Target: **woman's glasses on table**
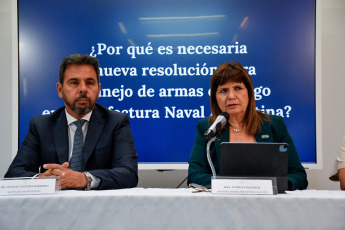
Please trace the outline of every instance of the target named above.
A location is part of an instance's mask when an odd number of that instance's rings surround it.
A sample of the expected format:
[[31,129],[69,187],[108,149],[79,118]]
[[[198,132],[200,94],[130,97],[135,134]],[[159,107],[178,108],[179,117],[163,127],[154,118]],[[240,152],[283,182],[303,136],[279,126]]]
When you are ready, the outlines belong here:
[[189,188],[191,188],[195,190],[191,192],[194,192],[192,193],[203,192],[211,192],[209,189],[201,185],[193,183],[191,183],[190,185],[189,183]]

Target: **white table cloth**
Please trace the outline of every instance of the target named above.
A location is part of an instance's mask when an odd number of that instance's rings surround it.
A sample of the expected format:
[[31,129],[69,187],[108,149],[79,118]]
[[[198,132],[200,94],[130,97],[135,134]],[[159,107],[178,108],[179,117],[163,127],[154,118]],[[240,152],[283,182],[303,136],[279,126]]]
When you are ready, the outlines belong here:
[[0,230],[15,229],[45,230],[62,229],[97,229],[101,230],[110,229],[164,229],[256,229],[309,229],[316,230],[345,229],[345,191],[324,191],[310,190],[289,192],[277,195],[218,195],[205,192],[192,193],[193,189],[152,189],[135,188],[130,189],[99,191],[61,191],[51,195],[28,195],[0,196]]

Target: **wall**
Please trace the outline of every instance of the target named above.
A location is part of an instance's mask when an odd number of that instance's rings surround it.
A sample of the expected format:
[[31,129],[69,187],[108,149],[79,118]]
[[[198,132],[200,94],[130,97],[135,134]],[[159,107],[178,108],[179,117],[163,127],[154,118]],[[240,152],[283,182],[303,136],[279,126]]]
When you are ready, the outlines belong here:
[[345,132],[345,92],[344,88],[345,82],[345,74],[344,70],[345,62],[345,0],[324,0],[322,3],[322,36],[321,40],[322,48],[322,130],[322,140],[323,170],[307,170],[310,183],[309,189],[339,189],[339,182],[332,182],[327,179],[332,172],[334,160],[343,136]]
[[1,0],[0,3],[0,61],[1,78],[0,89],[1,94],[0,99],[0,106],[1,110],[0,115],[1,126],[0,133],[0,144],[1,148],[0,153],[0,179],[7,170],[12,158],[12,123],[13,107],[14,105],[12,101],[13,88],[12,85],[12,76],[16,77],[12,73],[12,41],[12,29],[13,31],[12,22],[12,0]]
[[[323,169],[317,170],[307,170],[309,182],[309,189],[339,189],[339,183],[329,181],[328,178],[332,171],[333,163],[343,135],[345,132],[345,92],[344,88],[345,84],[345,75],[344,71],[345,61],[345,0],[320,0],[321,14],[321,24],[322,28],[321,41],[322,61],[321,59],[322,77],[321,105],[322,107],[322,143]],[[1,81],[0,88],[1,94],[0,101],[1,109],[0,118],[1,122],[0,139],[1,152],[0,155],[0,177],[5,173],[12,158],[12,153],[17,151],[12,149],[14,139],[12,136],[12,126],[16,126],[16,117],[17,109],[12,101],[13,95],[17,91],[12,82],[16,70],[12,68],[12,59],[16,60],[16,56],[12,52],[12,45],[16,43],[12,35],[15,28],[12,24],[12,4],[16,1],[6,0],[0,0],[0,26],[1,30],[0,39],[0,57]],[[140,170],[139,175],[139,187],[176,187],[184,180],[187,175],[186,170],[164,171]],[[297,85],[295,90],[302,90]],[[184,181],[182,187],[187,186]]]

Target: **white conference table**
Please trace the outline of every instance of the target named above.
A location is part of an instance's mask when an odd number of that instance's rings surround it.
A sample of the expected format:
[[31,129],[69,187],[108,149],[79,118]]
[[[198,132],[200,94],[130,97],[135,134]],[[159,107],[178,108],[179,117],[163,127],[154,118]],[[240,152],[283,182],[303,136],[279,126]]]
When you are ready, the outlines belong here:
[[98,191],[60,191],[54,194],[46,195],[24,195],[0,196],[0,230],[15,229],[45,230],[64,229],[94,229],[98,230],[113,229],[125,230],[130,229],[147,229],[151,230],[160,229],[191,229],[195,230],[206,229],[277,229],[281,230],[286,229],[320,230],[345,229],[345,191],[325,191],[311,190],[287,192],[287,194],[271,195],[220,195],[204,192],[192,193],[193,189],[154,189],[135,188],[129,189]]

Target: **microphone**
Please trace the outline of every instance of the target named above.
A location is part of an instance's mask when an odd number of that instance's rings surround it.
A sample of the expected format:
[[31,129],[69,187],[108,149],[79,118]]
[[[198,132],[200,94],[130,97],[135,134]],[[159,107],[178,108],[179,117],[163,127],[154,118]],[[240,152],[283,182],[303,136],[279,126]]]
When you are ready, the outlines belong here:
[[204,138],[207,140],[209,140],[216,135],[218,136],[218,133],[221,127],[228,122],[229,118],[229,117],[228,113],[224,112],[223,112],[219,114],[214,122],[204,134]]

